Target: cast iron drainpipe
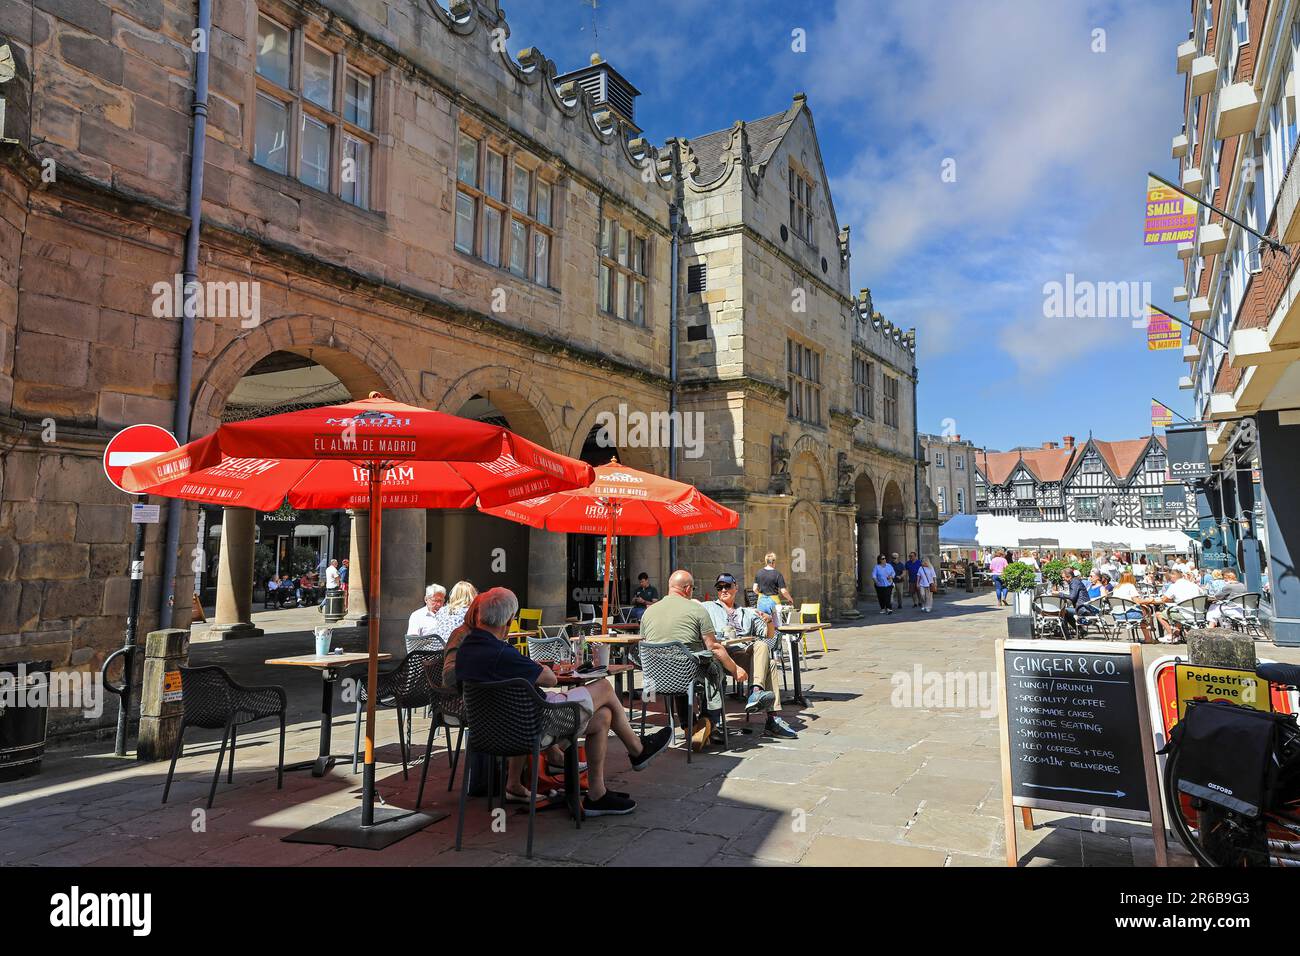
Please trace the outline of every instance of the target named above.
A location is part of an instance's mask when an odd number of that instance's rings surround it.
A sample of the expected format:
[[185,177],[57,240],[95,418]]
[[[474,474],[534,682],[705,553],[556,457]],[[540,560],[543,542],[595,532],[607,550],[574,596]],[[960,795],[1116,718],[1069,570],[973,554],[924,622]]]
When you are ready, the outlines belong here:
[[[186,236],[183,270],[183,290],[198,281],[198,273],[209,81],[209,52],[211,29],[211,0],[198,0],[197,33],[202,42],[196,54],[188,206],[189,224]],[[192,365],[195,322],[195,297],[187,293],[183,295],[184,306],[178,355],[177,392],[173,428],[177,440],[183,445],[189,440],[189,422],[191,411]],[[174,623],[169,612],[174,610],[175,585],[182,513],[182,501],[173,497],[168,503],[164,568],[160,589],[159,626]]]
[[919,441],[919,411],[917,405],[918,381],[918,369],[914,361],[912,372],[913,384],[912,388],[913,394],[914,451],[914,495],[918,544],[917,552],[919,559],[923,559],[921,506],[920,460],[921,452]]
[[[669,330],[670,360],[669,428],[670,432],[669,464],[670,478],[676,481],[678,472],[676,422],[678,369],[678,302],[680,213],[678,204],[674,202],[669,209],[671,240],[670,267],[670,326]],[[677,541],[675,537],[668,537],[670,574],[677,569]]]

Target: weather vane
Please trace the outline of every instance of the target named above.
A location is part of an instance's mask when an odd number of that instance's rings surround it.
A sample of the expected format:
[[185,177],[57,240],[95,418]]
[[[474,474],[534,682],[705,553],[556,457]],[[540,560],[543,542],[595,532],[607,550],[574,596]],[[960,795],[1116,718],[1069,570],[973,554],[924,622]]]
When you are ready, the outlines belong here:
[[593,39],[593,52],[598,54],[599,45],[597,16],[598,0],[581,0],[582,3],[591,7],[592,11],[591,17],[592,21]]

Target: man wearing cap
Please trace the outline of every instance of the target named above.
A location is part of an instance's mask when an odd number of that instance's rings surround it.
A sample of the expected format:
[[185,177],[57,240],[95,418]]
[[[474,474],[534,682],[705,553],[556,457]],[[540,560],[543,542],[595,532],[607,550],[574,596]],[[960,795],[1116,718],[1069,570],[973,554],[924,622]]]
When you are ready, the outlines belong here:
[[703,604],[715,624],[715,632],[727,641],[737,637],[753,637],[758,639],[742,645],[728,645],[728,652],[751,676],[751,692],[746,703],[746,713],[765,712],[767,716],[764,735],[782,738],[797,738],[796,732],[779,716],[780,700],[776,669],[772,666],[770,646],[762,639],[768,636],[771,620],[768,614],[736,604],[737,582],[732,574],[725,572],[719,574],[715,582],[716,599]]

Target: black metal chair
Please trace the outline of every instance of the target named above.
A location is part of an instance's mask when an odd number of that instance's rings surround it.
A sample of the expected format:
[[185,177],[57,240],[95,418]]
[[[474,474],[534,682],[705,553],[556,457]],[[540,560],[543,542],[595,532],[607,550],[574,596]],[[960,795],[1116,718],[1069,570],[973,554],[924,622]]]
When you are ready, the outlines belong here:
[[[489,755],[499,761],[502,803],[505,807],[506,762],[510,757],[529,756],[532,761],[532,778],[530,790],[527,856],[531,858],[532,852],[537,790],[543,740],[557,744],[567,742],[565,778],[568,802],[580,828],[582,816],[577,755],[577,738],[585,725],[582,707],[577,703],[549,703],[529,681],[517,679],[487,683],[464,682],[463,691],[469,735],[465,750],[467,766],[473,753]],[[455,849],[461,849],[469,775],[463,772]]]
[[[638,647],[639,663],[643,671],[642,708],[642,734],[644,735],[648,699],[663,695],[670,729],[674,726],[671,701],[685,696],[688,716],[686,747],[688,764],[692,758],[691,744],[694,730],[695,686],[713,683],[720,697],[724,696],[723,676],[715,658],[704,659],[693,653],[687,645],[681,642],[649,643],[642,642]],[[729,746],[724,699],[722,710],[722,723],[724,748]]]
[[571,643],[567,638],[559,636],[540,636],[529,638],[527,642],[527,648],[530,659],[541,662],[552,663],[568,663],[574,661],[574,651]]
[[[433,740],[439,727],[445,730],[450,771],[447,791],[452,790],[465,732],[465,716],[463,700],[458,688],[445,686],[443,679],[443,670],[445,651],[434,651],[426,674],[430,693],[429,715],[431,720],[426,748],[426,754],[415,809],[420,809],[426,784]],[[451,741],[451,730],[454,726],[458,731],[454,750]]]
[[165,783],[162,804],[167,802],[177,760],[183,751],[185,730],[191,727],[223,730],[221,746],[207,804],[212,808],[228,741],[231,747],[227,783],[233,782],[238,726],[274,717],[279,719],[280,734],[279,753],[277,765],[277,789],[282,789],[283,777],[287,699],[284,689],[278,686],[246,687],[235,682],[223,668],[216,666],[190,667],[181,666],[183,701],[183,714],[176,745]]
[[[404,780],[409,778],[410,723],[413,711],[417,708],[430,706],[432,702],[428,673],[435,656],[441,668],[442,653],[437,651],[414,651],[407,654],[393,669],[379,673],[375,702],[377,708],[387,707],[396,708]],[[358,768],[362,716],[368,699],[367,678],[363,675],[358,681],[358,687],[354,743],[353,774]],[[405,724],[402,716],[404,709],[407,713]],[[429,754],[426,750],[426,764]]]

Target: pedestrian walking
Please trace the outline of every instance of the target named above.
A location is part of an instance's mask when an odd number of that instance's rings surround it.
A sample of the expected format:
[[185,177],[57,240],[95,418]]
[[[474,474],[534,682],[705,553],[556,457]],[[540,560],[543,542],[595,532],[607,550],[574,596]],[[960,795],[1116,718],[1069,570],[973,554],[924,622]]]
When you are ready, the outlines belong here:
[[933,613],[933,600],[937,577],[936,573],[929,559],[925,558],[921,560],[918,570],[918,579],[917,584],[922,603],[921,607],[922,613]]
[[919,573],[923,563],[918,557],[916,552],[909,552],[908,559],[905,565],[908,577],[908,585],[914,608],[922,606],[923,601],[920,593],[919,578]]
[[887,561],[886,557],[883,553],[878,555],[876,564],[872,572],[872,577],[880,607],[880,614],[892,614],[892,601],[895,590],[894,581],[895,575],[894,566]]
[[903,591],[906,585],[907,575],[907,569],[905,564],[901,559],[899,553],[893,552],[890,561],[894,574],[894,599],[900,611],[903,606]]
[[752,588],[757,597],[756,610],[773,616],[777,624],[783,623],[777,615],[778,598],[783,598],[786,603],[793,604],[793,600],[787,587],[784,577],[775,567],[777,556],[773,551],[765,554],[765,566],[757,572]]

